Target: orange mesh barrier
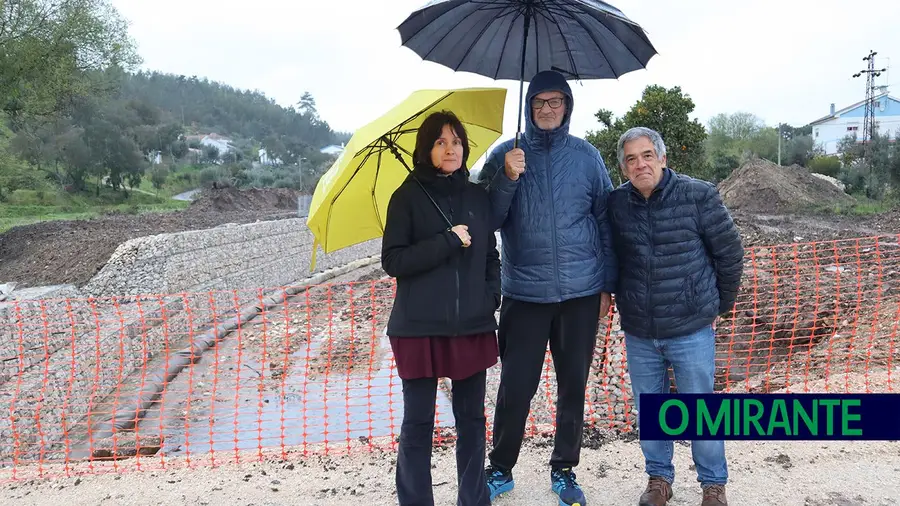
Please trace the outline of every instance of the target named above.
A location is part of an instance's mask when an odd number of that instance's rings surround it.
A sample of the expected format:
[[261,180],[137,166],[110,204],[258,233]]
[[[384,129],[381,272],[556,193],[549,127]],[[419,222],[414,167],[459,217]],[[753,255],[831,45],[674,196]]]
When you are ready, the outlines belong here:
[[[5,478],[160,468],[175,465],[213,465],[217,463],[395,448],[402,416],[402,392],[385,332],[395,286],[392,279],[364,279],[351,283],[268,289],[108,298],[0,301],[0,465],[6,469]],[[816,243],[800,243],[748,249],[741,292],[733,313],[717,322],[717,390],[760,392],[893,392],[898,378],[897,342],[900,309],[900,235]],[[632,431],[636,419],[622,336],[614,309],[601,327],[586,397],[586,439]],[[551,434],[555,417],[555,376],[548,352],[544,373],[528,422],[527,438]],[[454,433],[448,382],[443,382],[437,398],[436,445],[452,441]],[[489,371],[486,408],[490,430],[500,365]]]

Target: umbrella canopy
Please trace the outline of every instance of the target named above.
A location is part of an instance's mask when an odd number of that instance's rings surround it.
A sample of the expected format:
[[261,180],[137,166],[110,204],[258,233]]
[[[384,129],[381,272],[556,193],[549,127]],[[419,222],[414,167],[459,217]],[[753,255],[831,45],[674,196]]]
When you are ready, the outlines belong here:
[[469,161],[478,160],[501,134],[505,102],[507,90],[503,88],[468,88],[444,90],[419,90],[380,117],[356,131],[340,156],[320,179],[314,192],[307,220],[307,224],[315,238],[311,268],[315,270],[315,256],[318,245],[327,253],[382,236],[387,207],[393,193],[410,173],[417,129],[429,114],[443,110],[455,113],[466,129],[470,146]]
[[626,73],[646,67],[647,62],[657,53],[641,27],[629,19],[618,9],[607,3],[595,0],[435,0],[411,14],[398,28],[403,45],[411,49],[424,59],[444,65],[456,71],[471,72],[497,80],[508,79],[520,81],[519,132],[521,128],[522,89],[526,76],[532,76],[543,70],[555,70],[573,79],[615,79]]

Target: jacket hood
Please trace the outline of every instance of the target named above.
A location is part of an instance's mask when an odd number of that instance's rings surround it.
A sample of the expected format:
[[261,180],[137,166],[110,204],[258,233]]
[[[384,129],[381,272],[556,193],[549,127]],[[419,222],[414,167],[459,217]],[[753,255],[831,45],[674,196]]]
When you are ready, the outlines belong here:
[[[545,141],[554,141],[568,135],[570,121],[574,104],[574,98],[570,87],[562,73],[550,70],[540,72],[534,76],[529,85],[523,106],[525,117],[525,124],[524,135],[531,145],[538,145]],[[532,114],[531,101],[536,95],[549,91],[560,91],[567,97],[566,111],[561,124],[558,128],[550,131],[541,130],[534,124]]]

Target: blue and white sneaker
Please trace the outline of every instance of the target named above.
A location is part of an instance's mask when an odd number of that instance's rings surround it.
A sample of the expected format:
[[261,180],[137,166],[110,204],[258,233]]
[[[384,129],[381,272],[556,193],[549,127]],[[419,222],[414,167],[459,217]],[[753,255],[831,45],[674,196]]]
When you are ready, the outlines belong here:
[[490,498],[492,501],[503,494],[511,491],[514,487],[514,481],[511,472],[504,472],[492,466],[488,466],[485,470],[485,475],[488,488],[490,492]]
[[575,472],[571,468],[555,469],[551,472],[551,490],[556,493],[559,499],[559,506],[586,506],[587,502],[585,496],[577,482]]

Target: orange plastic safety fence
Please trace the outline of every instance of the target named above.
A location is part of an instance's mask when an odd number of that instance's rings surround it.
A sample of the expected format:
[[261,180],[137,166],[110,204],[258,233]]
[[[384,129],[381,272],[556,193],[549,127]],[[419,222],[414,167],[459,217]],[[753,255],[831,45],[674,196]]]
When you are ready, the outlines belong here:
[[[385,333],[395,288],[394,280],[384,278],[340,284],[112,298],[9,300],[0,303],[0,461],[6,478],[160,468],[175,465],[215,465],[219,463],[396,448],[402,416],[402,388]],[[731,315],[717,322],[716,390],[735,392],[893,392],[900,372],[895,358],[900,317],[900,235],[748,248],[740,296]],[[632,431],[637,417],[629,381],[623,335],[614,309],[601,327],[585,400],[588,437],[605,430]],[[526,427],[527,438],[552,433],[555,417],[555,375],[549,353]],[[449,381],[441,381],[436,403],[435,444],[451,441],[454,433]],[[500,365],[489,370],[486,409],[490,431]]]

